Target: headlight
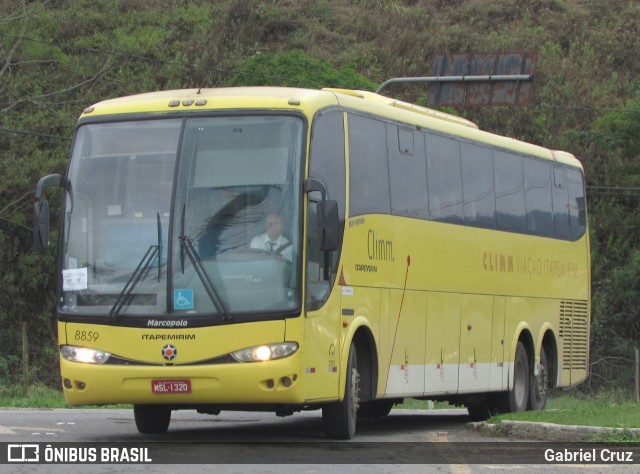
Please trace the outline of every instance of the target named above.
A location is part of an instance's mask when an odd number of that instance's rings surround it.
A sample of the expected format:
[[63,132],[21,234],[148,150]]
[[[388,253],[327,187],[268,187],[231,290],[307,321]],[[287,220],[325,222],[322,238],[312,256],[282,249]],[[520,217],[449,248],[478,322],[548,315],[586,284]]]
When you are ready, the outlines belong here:
[[64,345],[60,347],[60,355],[67,361],[96,364],[104,364],[109,358],[111,354],[95,349]]
[[231,354],[234,359],[239,362],[247,362],[264,361],[277,359],[287,357],[296,352],[298,348],[298,344],[294,342],[285,342],[283,343],[271,344],[252,347],[233,352]]

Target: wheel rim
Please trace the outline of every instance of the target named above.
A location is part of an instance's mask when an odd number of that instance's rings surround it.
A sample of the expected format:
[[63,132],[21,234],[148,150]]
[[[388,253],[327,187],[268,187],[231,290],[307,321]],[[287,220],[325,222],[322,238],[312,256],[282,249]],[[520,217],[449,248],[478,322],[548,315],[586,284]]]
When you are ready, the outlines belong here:
[[537,404],[542,404],[546,398],[547,394],[548,380],[548,373],[545,365],[541,364],[539,366],[538,377],[537,375],[536,379],[535,395]]

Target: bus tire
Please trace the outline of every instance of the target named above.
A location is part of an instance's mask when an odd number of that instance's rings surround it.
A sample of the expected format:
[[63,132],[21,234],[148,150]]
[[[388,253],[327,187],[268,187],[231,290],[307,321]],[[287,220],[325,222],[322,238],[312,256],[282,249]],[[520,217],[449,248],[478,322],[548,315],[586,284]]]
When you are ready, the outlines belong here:
[[171,417],[171,410],[158,405],[134,405],[134,417],[136,426],[139,432],[144,434],[165,433],[167,432]]
[[541,347],[540,357],[540,361],[538,369],[538,376],[532,375],[530,384],[529,409],[534,410],[542,410],[546,406],[549,390],[549,376],[547,359],[545,350]]
[[359,404],[359,380],[360,376],[358,371],[357,354],[354,344],[352,342],[349,352],[345,385],[345,392],[343,400],[324,406],[322,410],[322,416],[324,428],[326,436],[332,439],[350,439],[355,435],[357,415]]
[[530,391],[531,373],[527,351],[523,343],[519,341],[517,345],[514,363],[514,378],[512,390],[498,394],[495,400],[496,411],[502,413],[520,412],[524,411],[528,408]]

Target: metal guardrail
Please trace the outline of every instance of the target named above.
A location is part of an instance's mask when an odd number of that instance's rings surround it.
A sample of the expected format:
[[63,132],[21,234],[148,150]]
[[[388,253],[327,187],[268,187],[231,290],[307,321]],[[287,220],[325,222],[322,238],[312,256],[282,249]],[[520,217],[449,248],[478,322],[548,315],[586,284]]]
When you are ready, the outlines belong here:
[[518,75],[485,75],[453,76],[438,76],[416,77],[394,78],[387,80],[380,85],[375,93],[379,93],[389,85],[396,83],[413,83],[417,82],[434,83],[472,82],[493,82],[516,81],[531,81],[534,75],[528,74],[520,74]]

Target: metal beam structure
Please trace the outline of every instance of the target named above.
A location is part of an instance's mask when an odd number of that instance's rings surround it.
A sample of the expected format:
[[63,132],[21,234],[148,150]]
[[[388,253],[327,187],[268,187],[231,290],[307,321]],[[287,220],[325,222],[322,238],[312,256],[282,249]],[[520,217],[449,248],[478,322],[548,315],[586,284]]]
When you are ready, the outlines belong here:
[[416,77],[393,78],[386,81],[381,84],[375,92],[379,93],[389,85],[395,83],[413,83],[417,82],[436,83],[474,82],[491,82],[514,81],[531,81],[534,75],[526,74],[520,74],[518,75],[489,75],[467,76],[438,76]]
[[425,77],[407,77],[390,79],[381,84],[377,91],[379,93],[389,86],[395,84],[427,83],[428,87],[426,93],[428,106],[439,106],[446,105],[467,107],[472,106],[510,106],[529,105],[533,100],[533,76],[537,57],[535,53],[461,53],[459,54],[444,54],[436,56],[432,68],[432,75]]

